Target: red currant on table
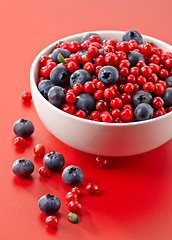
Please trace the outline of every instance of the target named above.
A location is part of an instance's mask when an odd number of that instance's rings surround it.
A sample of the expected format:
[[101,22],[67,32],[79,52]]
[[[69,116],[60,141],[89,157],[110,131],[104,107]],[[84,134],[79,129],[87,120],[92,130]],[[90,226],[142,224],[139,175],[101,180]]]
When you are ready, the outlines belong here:
[[48,226],[48,227],[52,228],[56,228],[58,223],[58,220],[56,216],[48,216],[46,219],[46,223]]
[[73,86],[73,90],[76,95],[78,95],[82,93],[84,89],[84,87],[81,83],[77,83]]
[[77,195],[77,196],[80,195],[81,191],[80,190],[78,187],[73,187],[71,190],[71,192]]
[[76,108],[74,104],[70,103],[67,103],[63,105],[62,108],[63,111],[70,114],[74,114],[76,112]]
[[68,192],[65,197],[67,198],[65,199],[69,202],[77,200],[77,195],[76,194],[72,192]]
[[25,90],[22,94],[22,96],[21,96],[23,101],[27,103],[31,102],[32,98],[32,96],[30,92],[25,92]]
[[25,139],[22,137],[16,137],[14,140],[14,145],[19,148],[25,148],[27,144]]
[[68,205],[69,209],[70,212],[77,213],[81,211],[81,204],[76,200],[72,201],[70,201]]
[[90,194],[91,194],[91,195],[96,193],[97,191],[98,193],[98,186],[94,183],[88,183],[86,187],[86,191]]
[[107,157],[102,156],[98,156],[97,158],[96,156],[96,164],[101,168],[106,167],[108,165],[108,161]]
[[83,69],[90,73],[91,75],[95,70],[95,66],[92,64],[94,63],[88,62],[83,65]]
[[41,144],[36,144],[34,147],[33,152],[34,150],[35,155],[39,157],[43,157],[45,154],[45,146]]
[[104,92],[101,90],[96,90],[94,93],[94,98],[97,100],[103,99],[104,95]]
[[50,171],[47,167],[43,166],[38,169],[39,174],[43,177],[49,177],[50,175]]

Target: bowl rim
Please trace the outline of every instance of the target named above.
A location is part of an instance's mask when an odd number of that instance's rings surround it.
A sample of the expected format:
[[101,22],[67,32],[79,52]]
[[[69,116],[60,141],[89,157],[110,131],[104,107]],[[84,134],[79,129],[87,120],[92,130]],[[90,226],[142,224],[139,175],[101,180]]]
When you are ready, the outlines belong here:
[[[95,33],[100,34],[100,37],[102,33],[110,34],[115,33],[121,35],[125,33],[125,31],[107,30],[102,30],[96,31],[98,30],[86,32],[83,32],[67,36],[57,40],[51,43],[41,50],[34,59],[31,66],[30,71],[30,83],[32,87],[31,88],[33,87],[41,101],[42,101],[49,107],[54,111],[63,115],[79,122],[87,123],[93,125],[100,125],[109,127],[111,126],[115,127],[116,126],[123,127],[139,125],[151,124],[152,122],[156,122],[161,120],[170,116],[172,116],[172,112],[166,113],[165,115],[159,116],[159,117],[147,120],[135,122],[119,123],[112,123],[100,122],[87,119],[81,118],[78,117],[65,112],[51,104],[50,102],[45,99],[39,91],[36,84],[36,80],[34,76],[34,71],[35,73],[36,66],[41,56],[43,56],[45,52],[51,49],[59,41],[71,41],[68,39],[73,38],[80,38],[84,35],[91,32]],[[172,46],[169,44],[161,40],[142,34],[143,39],[146,39],[146,42],[152,42],[156,44],[165,45],[165,47],[169,48],[169,51],[172,51]]]

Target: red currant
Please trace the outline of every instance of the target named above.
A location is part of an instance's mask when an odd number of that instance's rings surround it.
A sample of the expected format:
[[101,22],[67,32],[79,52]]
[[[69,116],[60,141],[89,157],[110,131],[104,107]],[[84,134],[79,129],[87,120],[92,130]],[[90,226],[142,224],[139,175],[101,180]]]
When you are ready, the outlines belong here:
[[86,191],[90,194],[91,194],[91,195],[96,193],[97,191],[98,193],[98,186],[94,183],[88,183],[86,187]]
[[52,228],[56,228],[58,223],[58,220],[56,216],[48,216],[46,219],[46,223],[48,226],[48,227]]
[[163,85],[159,83],[157,83],[153,86],[155,86],[155,88],[153,92],[155,95],[162,95],[163,94],[165,90]]
[[100,115],[100,112],[98,111],[93,111],[91,114],[91,118],[94,119],[98,119]]
[[77,213],[81,211],[81,204],[76,200],[72,201],[70,201],[68,205],[69,209],[70,212]]
[[94,98],[97,100],[103,99],[104,95],[104,92],[101,90],[96,90],[94,93]]
[[142,75],[145,77],[150,77],[152,73],[152,69],[148,66],[143,66],[140,70]]
[[35,155],[39,157],[43,157],[45,154],[45,146],[41,144],[36,144],[33,149]]
[[120,97],[121,97],[122,101],[125,103],[130,103],[131,101],[131,95],[127,93],[122,93]]
[[116,54],[114,53],[107,53],[104,58],[104,61],[106,65],[116,66],[115,65],[117,64],[118,60],[118,58]]
[[134,90],[134,85],[131,83],[127,83],[126,85],[125,83],[124,91],[127,93],[132,93]]
[[22,94],[22,96],[21,96],[23,101],[27,103],[31,102],[32,98],[32,96],[30,92],[25,92],[25,90]]
[[153,83],[151,82],[146,82],[143,86],[143,90],[150,92],[149,93],[153,92],[155,88]]
[[100,41],[101,41],[99,36],[97,35],[92,35],[89,37],[89,41],[93,42],[97,42],[100,43]]
[[88,55],[92,58],[95,58],[99,56],[99,49],[93,46],[91,47],[89,47],[87,51]]
[[65,197],[67,198],[65,199],[69,202],[77,200],[77,195],[72,192],[68,192]]
[[73,87],[73,90],[76,95],[77,95],[81,94],[84,90],[84,86],[80,83],[76,83]]
[[95,57],[95,62],[96,66],[104,66],[105,62],[104,64],[104,57],[101,55],[99,55],[96,59]]
[[51,58],[45,55],[41,57],[39,62],[41,66],[45,66],[47,61],[48,60]]
[[116,108],[114,108],[111,113],[114,118],[116,117],[120,117],[121,112],[120,109]]
[[66,103],[62,106],[62,110],[65,112],[70,114],[74,114],[76,111],[75,105],[71,103]]
[[50,171],[47,167],[43,166],[38,169],[39,174],[43,177],[49,177],[50,175]]
[[108,45],[104,47],[103,50],[103,55],[105,56],[109,53],[114,53],[115,52],[115,48],[113,46],[109,45]]
[[26,140],[22,137],[16,137],[14,140],[14,145],[19,148],[25,148],[27,144]]
[[83,69],[90,73],[91,75],[95,70],[95,66],[92,64],[94,63],[88,62],[83,65]]
[[109,99],[111,99],[115,97],[115,90],[112,88],[106,88],[104,91],[104,98]]
[[81,48],[81,44],[77,41],[72,41],[74,42],[70,42],[69,49],[71,52],[78,52]]
[[127,122],[128,122],[132,119],[133,115],[133,111],[131,109],[125,108],[127,109],[123,109],[121,112],[121,117],[122,121]]
[[68,71],[72,73],[75,72],[75,71],[80,69],[79,66],[74,62],[72,61],[68,63],[67,66]]
[[159,77],[162,79],[166,79],[169,75],[169,74],[168,70],[164,69],[161,69],[159,72]]
[[87,81],[84,85],[84,91],[87,93],[91,94],[95,92],[96,88],[95,84],[91,81]]

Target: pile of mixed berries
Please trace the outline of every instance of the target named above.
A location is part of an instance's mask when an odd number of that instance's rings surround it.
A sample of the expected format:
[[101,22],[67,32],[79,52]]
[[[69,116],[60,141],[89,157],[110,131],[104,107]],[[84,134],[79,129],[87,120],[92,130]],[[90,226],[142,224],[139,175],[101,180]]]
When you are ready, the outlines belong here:
[[135,30],[130,30],[124,33],[122,41],[118,42],[114,39],[104,39],[103,42],[99,35],[94,33],[89,33],[82,37],[81,41],[65,42],[59,41],[50,55],[41,57],[38,84],[38,89],[43,96],[52,104],[65,112],[75,116],[91,120],[112,123],[122,123],[147,120],[158,117],[172,111],[172,53],[164,51],[153,44],[148,42],[144,43],[141,34]]

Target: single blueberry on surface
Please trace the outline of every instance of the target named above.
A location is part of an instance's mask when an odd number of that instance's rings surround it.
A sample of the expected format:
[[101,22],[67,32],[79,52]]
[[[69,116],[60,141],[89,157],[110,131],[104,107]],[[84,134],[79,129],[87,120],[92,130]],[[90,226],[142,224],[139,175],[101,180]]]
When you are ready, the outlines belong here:
[[[100,37],[98,34],[92,32],[88,32],[90,33],[87,33],[82,37],[80,43],[81,41],[81,44],[85,41],[89,39],[90,36],[94,35],[98,35]],[[101,41],[99,42],[102,42],[101,37],[100,39]]]
[[139,53],[135,51],[130,51],[127,55],[127,57],[133,67],[134,66],[136,65],[138,61],[144,61],[145,63],[145,60],[142,54]]
[[20,137],[26,138],[32,135],[33,131],[34,133],[34,128],[33,124],[30,120],[24,119],[20,119],[18,120],[14,123],[13,128],[14,131],[17,136],[22,136]]
[[146,103],[151,104],[153,98],[151,94],[146,91],[142,90],[139,91],[134,94],[132,98],[133,106],[136,107],[138,107],[136,106],[142,103]]
[[47,80],[44,80],[40,82],[39,81],[38,88],[39,92],[43,95],[44,98],[48,99],[48,92],[51,87],[55,86],[55,85],[52,81],[45,79]]
[[169,107],[172,106],[172,87],[168,87],[168,89],[167,87],[162,97],[163,98],[165,107]]
[[77,83],[81,83],[83,85],[86,83],[84,82],[91,81],[91,79],[92,79],[90,74],[85,70],[84,69],[80,69],[78,70],[73,73],[72,74],[70,77],[70,87],[73,88],[73,86]]
[[48,215],[55,214],[60,209],[61,203],[60,199],[56,196],[52,194],[47,194],[43,196],[39,199],[38,204],[39,207],[41,211]]
[[128,31],[124,33],[123,37],[123,41],[126,41],[135,40],[139,45],[143,43],[143,39],[141,35],[138,31],[134,30],[128,30]]
[[63,107],[62,106],[65,102],[65,91],[62,87],[58,86],[55,86],[51,88],[50,89],[48,92],[48,99],[50,103],[59,108]]
[[107,66],[102,67],[99,72],[98,77],[99,80],[105,84],[114,84],[118,81],[119,77],[119,73],[117,69],[115,67],[107,65]]
[[75,54],[79,54],[81,56],[88,53],[87,52],[87,51],[83,49],[81,50],[80,50]]
[[77,96],[76,104],[75,104],[77,109],[80,110],[84,110],[88,116],[92,111],[94,111],[96,108],[96,100],[92,95],[85,93],[83,93]]
[[26,158],[24,158],[16,160],[13,164],[12,169],[15,175],[19,176],[20,177],[28,177],[33,173],[34,169],[34,165],[31,160],[30,160]]
[[81,168],[78,167],[73,165],[71,165],[67,167],[63,170],[62,177],[63,180],[66,184],[74,186],[82,182],[83,178],[83,170],[82,172]]
[[134,111],[134,117],[136,121],[142,121],[150,119],[153,117],[153,109],[149,104],[145,103],[142,103],[138,105]]
[[172,87],[172,76],[170,76],[166,78],[165,81],[167,83],[167,87]]
[[51,72],[50,75],[50,80],[57,86],[63,86],[67,81],[68,83],[69,77],[69,73],[66,67],[62,65],[57,65],[59,66],[54,67]]
[[71,52],[69,50],[60,48],[56,48],[56,50],[55,48],[51,55],[51,58],[57,63],[59,63],[58,56],[59,52],[64,58],[68,58],[71,54]]
[[64,164],[65,164],[65,160],[63,155],[57,152],[53,151],[48,153],[44,156],[43,161],[43,163],[45,167],[46,167],[50,170],[53,171],[57,171],[63,168]]

